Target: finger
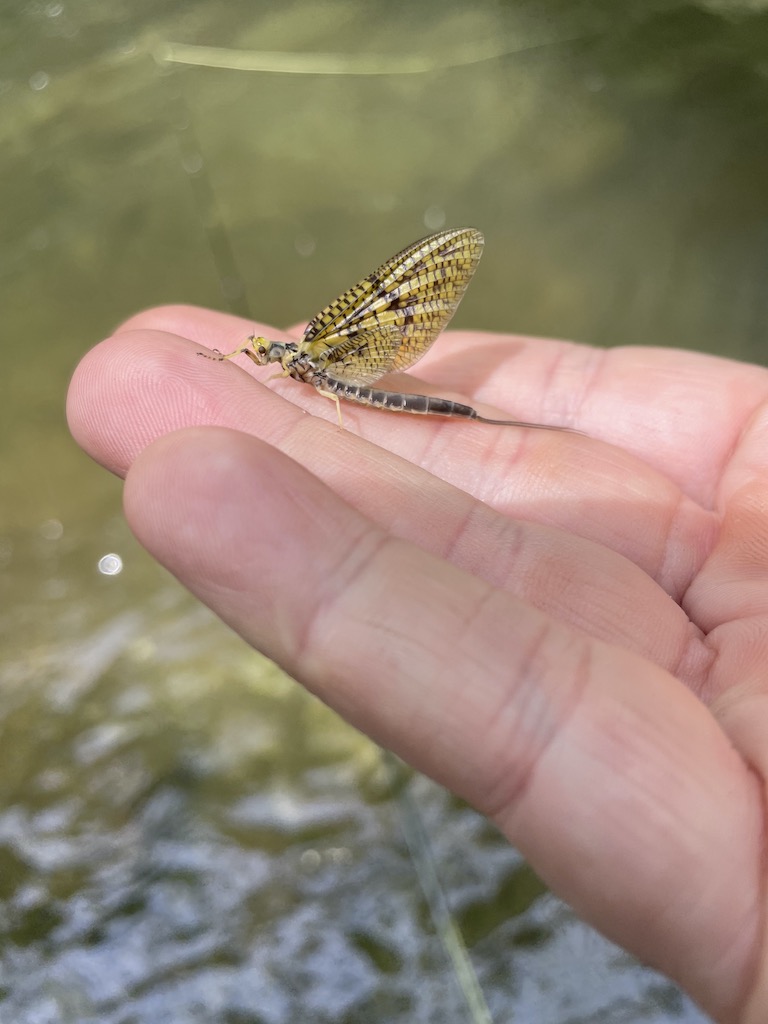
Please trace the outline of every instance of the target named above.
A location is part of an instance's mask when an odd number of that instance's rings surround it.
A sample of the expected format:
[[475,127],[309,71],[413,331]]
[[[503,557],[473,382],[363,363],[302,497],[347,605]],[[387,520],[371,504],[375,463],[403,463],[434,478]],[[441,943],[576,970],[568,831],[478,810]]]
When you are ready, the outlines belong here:
[[[709,546],[718,521],[680,493],[674,485],[641,462],[617,449],[569,434],[495,429],[472,423],[439,422],[345,407],[345,422],[356,416],[374,440],[403,453],[404,458],[462,489],[506,516],[544,522],[574,533],[624,556],[653,578],[674,599],[684,593]],[[301,415],[292,404],[276,400],[278,387],[310,405],[319,401],[313,390],[288,379],[261,391],[238,368],[191,357],[196,350],[166,334],[138,330],[113,337],[85,356],[72,381],[68,410],[72,432],[84,448],[113,471],[124,474],[136,455],[153,438],[178,427],[207,423],[236,427],[264,437],[317,472],[348,498],[365,489],[362,499],[384,500],[386,478],[398,493],[406,486],[419,489],[422,504],[441,493],[435,481],[416,474],[403,461],[387,459],[381,447],[364,444],[349,431],[336,430],[331,402],[320,402],[332,419],[327,427]],[[234,331],[235,318],[227,318],[226,341]],[[205,325],[197,333],[209,334]]]
[[755,415],[732,453],[718,497],[722,521],[716,544],[685,596],[685,607],[702,625],[707,634],[707,643],[712,651],[712,667],[703,696],[713,702],[713,709],[762,773],[768,775],[768,750],[764,741],[768,730],[768,674],[765,669],[768,662],[768,410],[763,408]]
[[382,531],[290,459],[246,434],[210,430],[177,432],[152,445],[136,461],[126,482],[126,514],[141,542],[224,620],[357,726],[494,817],[549,884],[606,934],[679,980],[714,1015],[730,1020],[745,995],[758,931],[761,798],[752,775],[701,704],[677,681],[634,656],[589,640],[488,584]]
[[687,597],[708,630],[722,623],[768,614],[768,408],[763,407],[753,418],[731,454],[717,498],[722,524],[717,544]]
[[[700,503],[710,506],[723,467],[745,424],[768,397],[768,369],[695,352],[647,347],[619,347],[606,350],[549,339],[478,332],[446,332],[418,364],[417,373],[439,390],[459,393],[526,421],[571,425],[629,451],[660,471]],[[159,318],[172,332],[220,347],[216,339],[222,329],[239,340],[253,332],[253,325],[231,316],[204,311],[202,335],[198,311],[190,306],[147,311],[130,321],[132,326],[155,327]],[[298,326],[289,333],[296,339],[302,332]]]
[[[659,569],[670,587],[684,586],[689,567],[700,546],[696,508],[689,502],[689,522],[664,549],[665,535],[656,535],[653,516],[623,514],[603,530],[601,545],[553,527],[502,516],[464,491],[444,483],[410,463],[329,424],[317,423],[231,367],[232,373],[211,373],[204,360],[178,358],[179,343],[165,335],[137,332],[130,342],[115,338],[87,356],[73,384],[69,410],[73,433],[87,451],[121,476],[151,439],[192,423],[225,425],[260,434],[318,475],[342,497],[389,532],[409,540],[599,638],[625,645],[677,674],[696,689],[710,662],[698,631],[651,577]],[[525,452],[529,475],[538,480],[552,463],[551,441]],[[550,514],[542,502],[542,518],[579,526],[589,512],[581,499],[568,514],[565,506]],[[684,503],[676,493],[672,503],[682,524]],[[630,548],[634,562],[609,546],[614,538],[618,547]],[[590,502],[604,500],[605,495],[591,493]]]
[[[448,331],[418,363],[415,372],[438,391],[464,395],[519,420],[574,426],[630,453],[671,480],[682,492],[711,509],[722,471],[746,424],[768,398],[768,369],[695,352],[649,347],[619,347],[606,350],[555,340],[494,333]],[[128,321],[129,327],[166,330],[222,350],[233,348],[255,330],[252,323],[225,314],[179,306],[147,310]],[[401,438],[387,415],[367,412],[364,422],[377,422],[376,441],[398,443]],[[289,336],[300,338],[301,327],[294,327]]]

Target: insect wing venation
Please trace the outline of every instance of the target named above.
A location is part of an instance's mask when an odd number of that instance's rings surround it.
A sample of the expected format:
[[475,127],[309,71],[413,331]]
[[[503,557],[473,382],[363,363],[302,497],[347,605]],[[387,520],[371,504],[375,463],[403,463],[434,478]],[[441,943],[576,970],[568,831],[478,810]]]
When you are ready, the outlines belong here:
[[[378,331],[378,346],[388,349],[393,348],[391,364],[381,371],[381,375],[391,369],[401,370],[410,366],[422,356],[451,319],[478,264],[483,246],[483,236],[478,230],[466,228],[437,233],[410,245],[346,292],[317,315],[307,327],[301,347],[319,362],[330,362],[328,348],[333,349],[336,341],[353,334],[368,333],[368,350],[375,346]],[[334,366],[333,376],[352,380],[354,356],[347,350],[344,354],[347,373],[342,377]],[[392,331],[393,327],[397,329],[400,339],[398,345]],[[366,382],[371,382],[370,373],[365,373]],[[376,363],[382,362],[377,352]]]
[[374,383],[393,369],[395,357],[400,346],[402,338],[399,330],[391,325],[385,325],[344,338],[317,359],[317,365],[331,377],[349,384],[366,386]]

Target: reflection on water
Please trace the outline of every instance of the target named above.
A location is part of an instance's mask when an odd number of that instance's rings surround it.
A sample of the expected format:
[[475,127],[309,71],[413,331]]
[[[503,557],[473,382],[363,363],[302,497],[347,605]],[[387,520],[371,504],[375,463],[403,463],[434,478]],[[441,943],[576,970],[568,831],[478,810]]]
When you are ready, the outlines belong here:
[[[67,377],[80,354],[136,308],[174,300],[216,305],[282,325],[310,315],[386,254],[445,224],[477,224],[488,237],[483,269],[459,312],[462,325],[573,337],[590,342],[676,344],[763,361],[766,316],[765,255],[768,248],[767,4],[539,3],[422,4],[369,10],[351,0],[249,8],[204,4],[94,4],[32,2],[2,16],[10,40],[0,79],[4,244],[0,253],[4,397],[0,410],[0,611],[3,641],[0,846],[4,940],[0,954],[0,1018],[17,1021],[466,1021],[464,998],[427,914],[377,753],[194,606],[129,539],[119,513],[119,487],[76,452],[64,429],[62,406]],[[416,792],[437,866],[494,1021],[702,1021],[675,989],[624,959],[542,893],[532,875],[480,819],[420,781]],[[157,64],[151,54],[168,42],[226,47],[263,55],[349,55],[365,65],[396,54],[398,73],[413,58],[440,67],[425,73],[377,75],[254,74]],[[456,54],[490,49],[495,59],[457,66]]]

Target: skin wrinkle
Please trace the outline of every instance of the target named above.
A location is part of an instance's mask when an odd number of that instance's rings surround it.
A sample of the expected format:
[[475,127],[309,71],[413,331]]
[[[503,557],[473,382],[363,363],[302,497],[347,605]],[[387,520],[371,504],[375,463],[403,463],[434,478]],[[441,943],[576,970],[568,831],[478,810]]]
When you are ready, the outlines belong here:
[[[301,666],[303,683],[326,700],[327,681],[333,680],[333,708],[368,733],[370,727],[369,710],[386,726],[376,739],[387,746],[389,731],[399,728],[398,695],[416,671],[421,692],[448,692],[456,673],[455,662],[445,660],[455,630],[450,629],[447,637],[444,627],[424,633],[421,622],[413,617],[403,618],[399,611],[381,617],[371,616],[368,609],[376,606],[391,593],[399,593],[402,579],[412,558],[409,544],[383,534],[383,543],[373,552],[370,560],[339,594],[338,605],[331,610],[323,608],[328,618],[328,628],[319,620],[315,620],[316,631],[320,639],[318,654],[313,663]],[[429,758],[445,747],[445,730],[455,730],[455,719],[451,716],[434,715],[431,703],[418,702],[411,710],[410,724],[418,741],[410,754],[418,759]],[[358,701],[360,657],[375,660],[377,678],[389,680],[387,685],[379,690],[372,704],[362,712]],[[444,585],[433,573],[428,573],[426,592],[432,606],[436,585],[445,591]],[[450,622],[455,622],[465,609],[447,592]],[[350,635],[365,640],[365,647],[336,643],[341,624],[345,640]],[[365,605],[357,598],[360,591],[368,597]],[[435,626],[434,616],[427,615],[427,626]],[[313,688],[313,678],[324,680],[317,688]],[[365,571],[371,575],[373,588],[364,577]],[[478,588],[488,586],[476,580]]]
[[693,623],[689,620],[688,629],[682,637],[678,655],[665,668],[700,698],[703,684],[713,670],[718,655],[710,644],[705,634]]
[[[599,380],[609,364],[611,349],[587,349],[588,357],[581,362],[584,369],[580,368],[579,377],[582,381],[581,392],[576,410],[578,414],[575,419],[576,423],[585,421],[587,417],[582,415],[584,408],[588,403],[593,391],[598,390]],[[573,354],[567,349],[563,349],[556,356],[556,362],[564,361]],[[581,349],[581,353],[583,357],[585,349]],[[569,393],[572,393],[572,388],[568,388]],[[550,382],[554,379],[551,375]],[[574,348],[580,348],[574,344]]]
[[[540,395],[557,394],[562,392],[555,386],[563,363],[573,358],[573,352],[579,348],[574,342],[562,342],[556,354],[547,356],[547,367],[541,381],[536,383]],[[499,403],[505,395],[499,393],[498,385],[482,383],[470,391],[471,397],[503,417],[512,417],[512,412],[504,405]],[[563,427],[577,426],[578,417],[573,411],[580,411],[584,397],[591,385],[587,384],[586,388],[581,389],[579,401],[575,406],[572,402],[568,408],[569,414],[568,418],[562,417],[563,403],[557,403],[557,415],[561,417]],[[507,353],[502,360],[495,356],[492,364],[496,371],[503,370],[508,362],[514,362],[521,353],[517,350]],[[537,413],[529,414],[536,420],[546,421],[548,412],[541,410]],[[509,343],[525,341],[522,335],[511,335],[508,339]],[[493,341],[495,336],[491,331],[488,335],[488,341]],[[569,394],[573,393],[572,389],[568,389]],[[515,372],[514,368],[507,372]],[[598,355],[603,355],[602,349]],[[461,331],[454,334],[461,335]]]
[[[768,398],[758,403],[745,425],[743,430],[740,434],[737,445],[734,445],[734,453],[749,439],[754,435],[765,442],[768,431]],[[746,460],[751,472],[752,481],[761,477],[759,466],[755,467],[754,458]]]
[[[578,567],[592,547],[598,556],[603,555],[594,542],[583,540],[579,552],[572,552],[575,562],[563,556],[558,546],[556,554],[552,554],[546,535],[557,538],[557,528],[530,524],[523,526],[517,521],[507,520],[504,535],[499,539],[498,550],[503,556],[503,571],[499,572],[500,558],[490,567],[490,582],[503,591],[514,594],[548,614],[561,614],[574,606],[566,595],[574,580],[579,581]],[[603,591],[598,585],[592,612],[586,621],[578,614],[566,614],[570,626],[607,641],[615,640],[618,624],[614,622],[615,601],[607,602],[599,615],[594,613],[599,609]],[[557,587],[549,590],[548,582],[551,578],[550,565],[556,565]],[[638,646],[632,626],[626,638],[633,648]],[[583,600],[583,593],[578,591],[578,600]],[[605,575],[601,560],[600,575]],[[606,622],[610,624],[609,630],[603,628]],[[645,647],[639,653],[647,654]],[[614,554],[615,560],[622,557]]]
[[[509,515],[508,507],[514,504],[516,495],[510,496],[508,487],[501,483],[509,478],[514,478],[518,466],[523,463],[532,446],[537,443],[537,438],[532,436],[535,432],[521,428],[519,432],[525,436],[518,437],[518,443],[510,446],[504,452],[504,438],[498,437],[493,444],[489,445],[477,469],[477,493],[481,496],[479,500],[483,501],[500,514]],[[499,480],[501,486],[488,493],[487,489],[489,481]]]
[[657,582],[661,551],[664,545],[658,516],[659,503],[648,495],[649,480],[630,482],[623,490],[623,494],[613,494],[610,499],[620,511],[616,518],[633,524],[633,534],[632,543],[621,545],[622,530],[619,528],[616,535],[609,537],[609,545],[637,563],[642,559],[642,568],[645,573]]
[[299,464],[307,468],[310,462],[304,454],[314,446],[322,446],[322,440],[330,434],[327,433],[338,429],[335,420],[331,422],[307,413],[297,406],[300,411],[305,413],[297,419],[291,418],[289,427],[280,437],[274,440],[270,438],[270,442]]
[[[669,524],[667,531],[663,557],[657,577],[658,581],[684,610],[686,605],[685,598],[689,588],[714,550],[717,541],[720,524],[717,514],[701,505],[679,490],[675,507],[668,518]],[[683,537],[694,537],[694,533],[687,521],[689,512],[689,502],[693,502],[698,519],[704,518],[706,525],[706,536],[701,538],[690,558],[685,558],[688,554],[689,548],[680,542]],[[699,524],[699,534],[705,534],[704,523]]]
[[[484,499],[501,513],[510,514],[509,509],[520,518],[567,531],[586,540],[600,543],[619,553],[628,554],[625,549],[630,540],[611,533],[606,534],[606,528],[595,529],[596,509],[600,508],[591,497],[575,496],[583,484],[575,479],[572,460],[567,467],[562,451],[550,435],[539,452],[532,458],[525,446],[539,442],[532,436],[511,453],[505,469],[501,472],[496,465],[491,467],[491,476],[498,472],[499,484],[493,495]],[[576,458],[585,462],[585,480],[594,482],[598,490],[603,489],[603,475],[599,471],[603,455],[612,466],[612,457],[605,447],[598,443],[595,451],[580,451]],[[579,518],[573,522],[565,510],[579,510]],[[611,502],[619,502],[619,494],[607,491]],[[649,545],[643,539],[642,550],[644,559]],[[524,475],[517,473],[517,462],[522,464]],[[570,524],[563,528],[563,518]],[[620,496],[626,500],[626,489]]]
[[[566,361],[566,356],[570,357],[572,353],[567,349],[563,348],[557,352],[556,356],[547,365],[542,394],[559,393],[559,389],[556,385],[556,381],[560,373],[562,364]],[[585,398],[589,394],[595,371],[591,371],[583,384],[578,402],[574,405],[569,402],[569,418],[562,424],[566,426],[574,426],[582,421],[580,415]],[[606,350],[592,350],[590,362],[594,361],[595,357],[604,358]],[[558,406],[558,412],[562,414],[562,407]],[[572,394],[572,389],[567,390]]]
[[[475,574],[479,573],[484,579],[491,569],[486,558],[487,545],[481,546],[482,557],[479,561],[473,554],[479,549],[473,535],[488,537],[488,524],[493,525],[497,540],[504,544],[505,555],[507,550],[506,538],[508,533],[514,532],[517,538],[514,553],[519,549],[521,531],[517,522],[498,516],[482,503],[469,501],[459,517],[454,510],[454,527],[436,553],[458,567],[462,567]],[[462,545],[466,545],[466,551],[473,556],[466,558],[462,552]],[[498,581],[493,577],[489,582],[498,586]]]
[[[485,429],[498,431],[498,443],[487,444],[480,460],[475,463],[474,484],[469,487],[470,494],[492,506],[496,500],[496,495],[483,493],[488,481],[495,475],[489,472],[495,459],[499,458],[498,447],[502,443],[504,432],[520,428],[488,427],[475,423],[460,424],[447,420],[435,425],[439,428],[427,434],[426,440],[419,449],[408,448],[407,460],[435,476],[436,467],[440,467],[439,474],[441,479],[446,466],[455,463],[457,447],[463,451],[465,446],[472,443],[471,435],[467,434],[463,441],[457,446],[456,430],[463,428],[472,432]],[[402,387],[411,391],[435,394],[464,403],[472,404],[477,401],[473,390],[468,393],[438,387],[410,374],[399,374],[404,380]],[[486,411],[488,415],[506,416],[506,411],[491,403]],[[514,461],[519,461],[524,447],[520,444],[515,449]]]
[[[535,565],[530,563],[524,566],[526,590],[531,592],[531,599],[538,607],[557,618],[566,617],[569,625],[607,643],[623,643],[643,656],[658,660],[656,650],[657,636],[639,635],[631,617],[633,613],[624,595],[625,585],[613,590],[615,577],[606,578],[606,569],[601,559],[598,572],[588,581],[580,580],[578,567],[554,554],[550,555],[545,552],[537,556]],[[536,594],[544,594],[546,601],[536,601]],[[634,569],[633,564],[628,562],[627,567]],[[603,554],[595,551],[598,558]]]
[[[678,659],[669,670],[701,697],[708,681],[716,670],[716,665],[719,653],[707,630],[696,622],[688,596],[691,586],[697,583],[706,562],[715,550],[718,537],[718,532],[714,531],[708,539],[710,543],[707,550],[701,552],[698,565],[693,565],[691,575],[679,597],[672,595],[688,617],[693,635],[689,636],[688,643],[682,647]],[[673,544],[672,535],[674,531],[670,529],[668,535],[670,550]],[[679,501],[676,508],[680,508],[685,497],[681,492]],[[674,516],[673,521],[678,523],[678,517]]]
[[[270,415],[268,418],[270,436],[268,441],[275,446],[283,450],[299,432],[303,425],[303,419],[297,419],[292,415],[284,416],[284,403],[281,396],[277,395],[264,381],[255,378],[248,374],[255,389],[257,400],[270,407],[274,405],[274,409],[280,412],[279,416]],[[229,364],[244,373],[248,372],[244,369],[233,364]],[[315,429],[323,429],[319,427]]]
[[[517,495],[517,486],[513,483],[511,495],[507,481],[514,478],[519,464],[523,463],[531,445],[536,443],[532,436],[519,438],[518,443],[510,446],[504,451],[506,439],[499,436],[493,443],[489,444],[481,460],[474,462],[474,479],[471,485],[471,492],[476,498],[501,515],[510,516],[509,506],[514,508]],[[488,490],[488,481],[499,481],[499,485]],[[522,429],[517,432],[530,435],[536,432]]]
[[[557,528],[528,524],[523,527],[520,521],[501,516],[481,504],[474,503],[462,519],[460,532],[454,537],[451,544],[441,546],[439,553],[455,564],[479,576],[498,589],[514,595],[542,610],[552,613],[553,608],[560,610],[559,599],[564,591],[560,584],[557,597],[549,593],[543,602],[535,600],[538,579],[542,569],[545,580],[550,574],[546,567],[546,542],[543,537],[548,532],[554,537],[562,534]],[[616,626],[612,618],[615,608],[614,601],[606,603],[604,617],[611,625],[610,630],[601,630],[599,617],[592,616],[586,625],[570,618],[571,625],[610,642],[616,642]],[[493,546],[492,559],[486,547],[481,550],[479,557],[472,557],[477,548],[472,535],[476,529],[478,536],[489,537]],[[587,559],[591,547],[599,554],[596,543],[584,539],[576,558]],[[642,645],[638,646],[631,628],[625,641],[645,656],[651,656],[651,651]],[[655,657],[656,661],[666,668],[675,658]],[[594,607],[598,605],[603,590],[598,586]],[[462,540],[466,542],[466,553],[460,550]],[[634,563],[627,559],[627,565],[634,568]],[[605,570],[601,561],[601,573]]]
[[[296,616],[295,607],[290,614],[291,649],[287,652],[293,666],[307,666],[308,671],[312,671],[312,660],[309,655],[313,648],[314,625],[317,619],[324,611],[323,604],[328,603],[330,610],[328,615],[333,616],[333,608],[344,588],[354,584],[356,576],[364,571],[367,561],[375,557],[377,547],[385,545],[387,537],[364,517],[350,514],[343,506],[337,506],[335,502],[323,502],[323,507],[319,511],[312,497],[293,481],[286,492],[279,479],[275,486],[282,486],[288,499],[297,511],[296,520],[309,520],[316,531],[318,522],[326,522],[325,531],[329,541],[318,540],[318,544],[326,552],[333,551],[341,555],[334,567],[323,579],[325,593],[318,589],[311,615],[302,624]],[[331,521],[328,520],[329,509],[338,509],[339,515]],[[317,649],[322,649],[323,632],[318,632],[320,643]],[[341,546],[338,542],[339,536],[345,536],[346,543]],[[263,483],[271,485],[275,482],[267,479]],[[345,572],[350,576],[344,581]],[[355,561],[362,563],[356,568]]]
[[[502,520],[497,537],[494,551],[489,553],[488,569],[491,577],[490,582],[501,590],[529,599],[529,584],[532,572],[531,567],[532,559],[540,566],[542,533],[547,533],[551,528],[541,527],[537,524],[515,519],[506,518]],[[551,535],[554,540],[558,540],[557,531],[553,529]],[[525,574],[521,576],[521,563]]]
[[666,517],[666,528],[662,531],[661,548],[656,569],[653,575],[654,580],[680,605],[684,592],[690,584],[692,576],[698,572],[700,565],[691,565],[691,577],[684,581],[680,581],[679,589],[673,585],[674,574],[669,570],[672,564],[673,536],[678,532],[676,528],[678,519],[682,516],[684,496],[679,490],[674,505]]
[[503,688],[502,697],[485,737],[486,748],[496,752],[488,761],[495,766],[496,780],[488,779],[487,794],[481,807],[497,824],[506,821],[508,827],[529,788],[537,768],[552,745],[568,727],[588,684],[591,659],[589,641],[575,636],[573,640],[582,648],[572,678],[564,679],[561,670],[557,686],[558,698],[554,716],[552,710],[553,693],[546,667],[551,658],[547,654],[551,636],[559,631],[543,618],[538,632],[532,635],[514,673],[515,685]]
[[[425,550],[439,554],[441,550],[442,522],[452,516],[457,505],[464,507],[469,499],[435,477],[430,475],[415,488],[404,462],[390,464],[390,472],[380,474],[381,490],[370,493],[366,501],[357,500],[358,509],[374,521],[381,529],[397,538],[410,541]],[[355,481],[350,481],[348,491],[354,496]]]
[[[314,665],[327,673],[329,664],[333,666],[336,652],[327,650],[328,630],[322,628],[324,620],[333,621],[338,614],[337,607],[343,605],[344,594],[356,587],[366,573],[373,571],[380,555],[394,543],[401,543],[367,522],[357,542],[339,546],[341,557],[337,559],[332,571],[324,577],[326,601],[321,594],[312,608],[312,612],[302,624],[296,623],[296,640],[293,653],[297,663],[311,675]],[[360,539],[368,537],[368,542],[362,552]]]
[[[488,692],[501,686],[505,694],[502,706],[511,706],[513,702],[508,698],[506,682],[495,674],[492,649],[478,645],[476,637],[481,637],[488,633],[488,625],[499,617],[489,606],[498,605],[499,609],[508,609],[508,602],[516,600],[482,580],[477,580],[481,588],[478,598],[469,606],[465,604],[460,608],[461,620],[451,632],[451,645],[444,644],[435,649],[431,647],[425,648],[426,661],[433,665],[431,675],[439,681],[438,686],[445,688],[447,680],[461,680],[466,703],[472,710],[470,717],[474,717],[479,707],[483,710],[483,719],[493,725],[497,719],[497,714],[490,715],[485,711]],[[484,747],[486,737],[492,735],[492,731],[473,724],[472,730],[482,732]],[[493,627],[492,632],[495,637],[499,632]],[[413,636],[408,636],[409,643],[414,641]],[[486,655],[490,655],[490,662],[486,663]],[[479,704],[474,701],[475,696],[479,697]],[[545,620],[545,630],[550,627]]]
[[[339,475],[344,471],[345,483],[354,475],[353,448],[347,435],[338,431],[337,423],[323,420],[311,414],[305,414],[293,421],[291,428],[287,433],[285,441],[281,440],[278,446],[283,453],[308,470],[313,472],[313,454],[319,452],[323,455],[322,472],[318,475],[330,487],[337,491]],[[315,455],[314,473],[317,473],[317,460]],[[329,473],[328,459],[333,471]],[[326,439],[333,444],[322,444]],[[345,494],[349,487],[345,487]]]

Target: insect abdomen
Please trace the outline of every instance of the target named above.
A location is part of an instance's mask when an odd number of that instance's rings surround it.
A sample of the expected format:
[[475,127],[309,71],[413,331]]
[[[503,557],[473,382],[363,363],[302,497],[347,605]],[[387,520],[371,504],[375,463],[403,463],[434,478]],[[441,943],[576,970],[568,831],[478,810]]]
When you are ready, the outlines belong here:
[[417,414],[460,417],[476,419],[478,414],[472,407],[443,398],[414,394],[394,392],[358,385],[352,385],[330,378],[325,378],[322,384],[322,390],[330,392],[346,400],[371,407]]

